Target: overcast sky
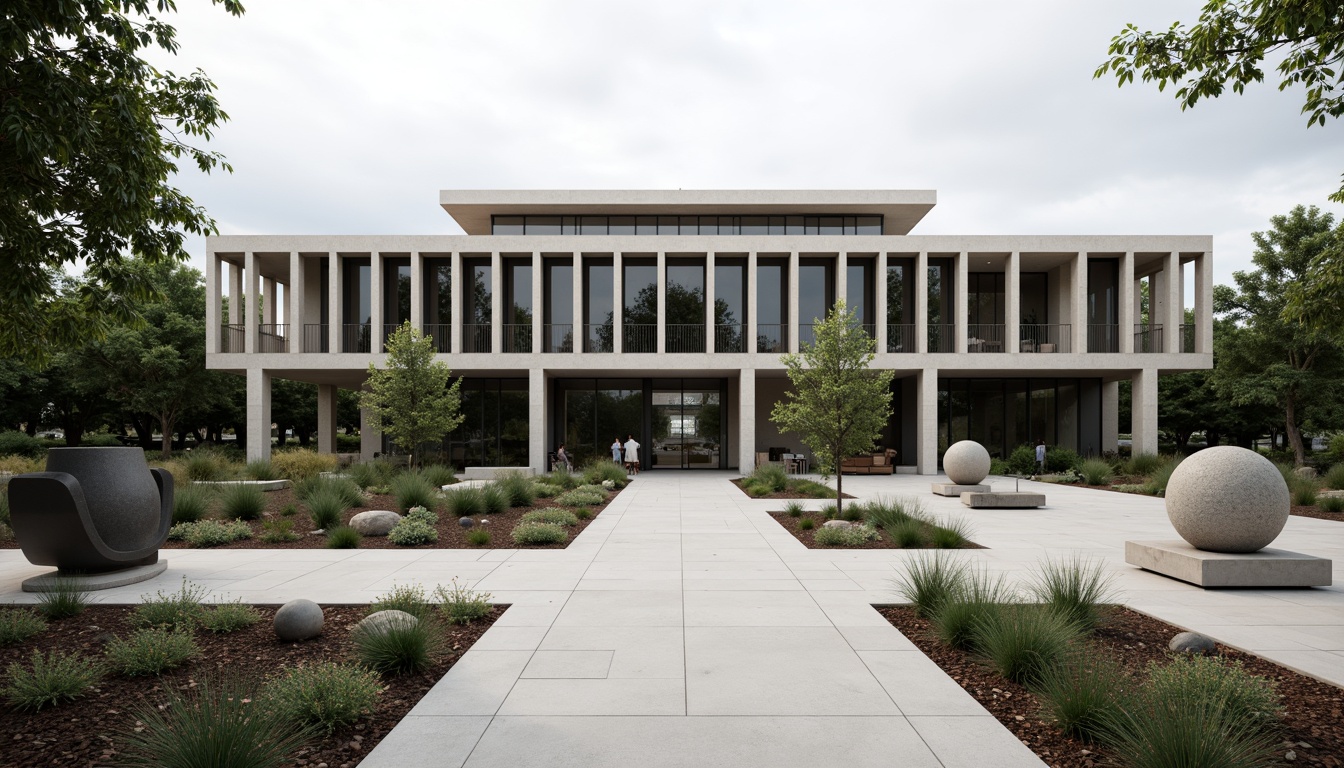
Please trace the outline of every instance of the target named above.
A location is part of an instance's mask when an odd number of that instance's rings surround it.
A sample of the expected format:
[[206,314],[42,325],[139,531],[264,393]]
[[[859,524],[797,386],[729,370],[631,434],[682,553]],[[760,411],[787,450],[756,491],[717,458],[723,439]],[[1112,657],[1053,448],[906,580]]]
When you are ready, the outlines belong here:
[[[935,189],[939,204],[914,231],[918,234],[1213,234],[1217,282],[1250,265],[1251,233],[1300,202],[1342,212],[1326,200],[1344,173],[1344,125],[1307,129],[1300,90],[1278,93],[1276,77],[1244,96],[1227,95],[1182,113],[1170,91],[1091,78],[1112,37],[1129,21],[1146,30],[1195,19],[1202,0],[985,2],[597,2],[252,0],[240,19],[200,0],[179,0],[180,54],[166,65],[182,73],[199,66],[211,76],[230,119],[210,144],[235,166],[234,174],[184,172],[177,183],[214,216],[222,234],[449,234],[461,232],[437,203],[440,188]],[[190,243],[196,266],[203,267],[204,239]]]

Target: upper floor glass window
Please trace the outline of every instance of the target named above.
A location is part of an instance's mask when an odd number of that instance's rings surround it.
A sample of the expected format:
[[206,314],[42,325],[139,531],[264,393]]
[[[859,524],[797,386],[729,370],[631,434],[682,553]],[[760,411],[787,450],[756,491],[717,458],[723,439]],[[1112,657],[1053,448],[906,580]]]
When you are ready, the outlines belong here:
[[880,215],[803,215],[781,216],[754,215],[748,216],[709,215],[701,216],[556,216],[544,215],[504,216],[492,216],[492,234],[499,235],[824,235],[882,235],[884,218]]

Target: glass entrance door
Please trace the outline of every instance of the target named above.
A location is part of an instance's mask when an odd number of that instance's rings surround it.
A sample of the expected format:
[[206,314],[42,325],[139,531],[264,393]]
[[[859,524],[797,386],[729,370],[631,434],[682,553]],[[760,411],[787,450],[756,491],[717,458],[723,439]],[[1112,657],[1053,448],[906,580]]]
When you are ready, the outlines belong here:
[[655,386],[652,396],[652,464],[653,468],[716,469],[720,466],[720,435],[721,413],[720,392],[716,390],[698,389],[672,389]]

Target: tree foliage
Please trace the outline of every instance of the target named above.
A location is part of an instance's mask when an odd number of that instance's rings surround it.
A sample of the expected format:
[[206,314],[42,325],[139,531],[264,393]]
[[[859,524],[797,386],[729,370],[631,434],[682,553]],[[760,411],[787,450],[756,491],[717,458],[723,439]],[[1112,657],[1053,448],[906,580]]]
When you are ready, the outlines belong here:
[[[1188,27],[1177,21],[1164,31],[1141,31],[1131,23],[1110,42],[1109,58],[1093,73],[1097,79],[1113,73],[1121,86],[1133,82],[1136,71],[1144,82],[1156,82],[1160,91],[1170,84],[1177,85],[1175,95],[1183,110],[1194,106],[1203,98],[1218,98],[1228,86],[1240,95],[1248,84],[1262,82],[1266,57],[1278,57],[1279,91],[1301,85],[1306,95],[1301,111],[1308,116],[1308,126],[1325,125],[1327,118],[1339,118],[1344,112],[1344,21],[1344,6],[1336,0],[1208,0],[1196,24]],[[1344,203],[1344,185],[1330,199]]]
[[835,474],[837,478],[837,508],[841,503],[841,461],[845,458],[871,449],[891,416],[891,387],[894,371],[874,371],[869,367],[874,357],[874,343],[840,299],[825,319],[814,327],[815,342],[802,344],[799,353],[781,356],[794,390],[786,393],[786,401],[775,404],[770,418],[785,432],[795,432],[816,458],[816,468],[824,475]]
[[372,425],[388,434],[395,443],[411,454],[412,466],[418,463],[420,446],[431,441],[440,441],[462,423],[460,388],[461,379],[453,380],[448,366],[434,359],[436,351],[433,339],[420,333],[407,321],[388,338],[386,368],[380,369],[370,363],[367,390],[361,397],[361,404],[369,410]]
[[[128,262],[133,254],[149,265],[178,263],[187,258],[185,235],[213,233],[216,226],[204,210],[168,182],[184,156],[205,173],[217,167],[231,170],[221,155],[188,145],[190,138],[209,139],[215,126],[228,119],[213,95],[214,84],[199,70],[184,76],[157,69],[141,57],[148,47],[176,53],[175,29],[152,14],[175,11],[173,0],[8,0],[0,17],[0,263],[5,264],[5,279],[0,282],[0,356],[23,356],[40,361],[56,346],[76,344],[138,319],[138,304],[153,297],[153,285]],[[72,292],[58,290],[65,268],[82,262],[85,277]],[[244,12],[238,0],[213,0],[235,16]]]

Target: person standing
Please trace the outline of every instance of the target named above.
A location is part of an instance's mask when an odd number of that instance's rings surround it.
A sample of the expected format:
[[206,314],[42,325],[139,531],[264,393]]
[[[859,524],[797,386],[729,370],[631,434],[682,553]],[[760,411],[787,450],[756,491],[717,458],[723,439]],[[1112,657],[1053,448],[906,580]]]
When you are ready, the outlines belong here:
[[639,451],[640,445],[633,437],[633,435],[629,435],[624,447],[625,449],[625,458],[627,465],[632,473],[638,475],[640,468]]
[[1047,450],[1043,439],[1038,439],[1035,449],[1035,457],[1039,474],[1044,474],[1046,470],[1046,456]]
[[613,462],[619,464],[623,464],[623,448],[618,436],[614,438],[613,443],[610,448]]
[[566,452],[564,443],[560,443],[556,453],[556,466],[563,466],[568,471],[572,471],[572,465]]

